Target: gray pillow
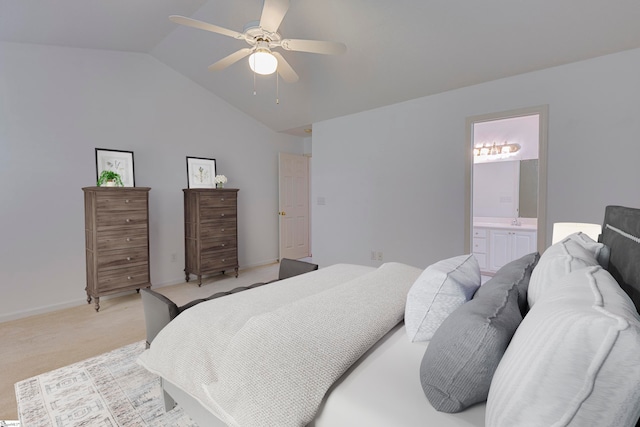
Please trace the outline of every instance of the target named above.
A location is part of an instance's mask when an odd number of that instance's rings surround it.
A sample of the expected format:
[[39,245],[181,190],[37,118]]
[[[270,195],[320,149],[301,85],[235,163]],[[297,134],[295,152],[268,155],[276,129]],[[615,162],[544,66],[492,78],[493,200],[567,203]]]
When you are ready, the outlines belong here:
[[479,289],[473,299],[456,309],[441,325],[436,331],[427,348],[420,367],[420,378],[425,395],[436,410],[450,413],[459,412],[476,403],[486,401],[493,375],[512,337],[523,318],[519,303],[524,301],[526,309],[526,289],[531,272],[538,259],[538,254],[534,253],[508,264],[498,271],[495,276]]
[[530,280],[533,269],[536,266],[540,256],[538,252],[528,254],[505,265],[488,281],[484,285],[479,288],[473,298],[477,298],[481,296],[490,289],[497,287],[509,289],[515,285],[518,289],[518,304],[523,316],[527,313],[528,309],[527,298],[527,293]]

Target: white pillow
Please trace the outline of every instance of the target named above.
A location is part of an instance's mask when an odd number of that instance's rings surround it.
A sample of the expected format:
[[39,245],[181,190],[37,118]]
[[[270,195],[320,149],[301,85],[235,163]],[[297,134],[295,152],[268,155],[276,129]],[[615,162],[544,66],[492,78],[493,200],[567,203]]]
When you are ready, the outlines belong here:
[[486,425],[494,427],[531,426],[593,426],[604,427],[633,426],[640,415],[640,367],[638,356],[640,352],[640,318],[632,302],[608,272],[598,265],[576,271],[559,280],[531,310],[520,325],[499,364],[491,384],[487,402]]
[[422,273],[409,290],[405,310],[405,323],[407,334],[412,342],[418,342],[429,341],[436,330],[448,315],[465,302],[470,300],[475,292],[480,287],[481,280],[478,262],[472,254],[468,254],[440,261],[428,267]]
[[606,269],[608,265],[609,258],[610,252],[608,246],[594,240],[588,235],[582,232],[576,232],[566,237],[577,242],[584,248],[592,252],[594,256],[598,262],[602,267]]
[[547,248],[541,256],[539,261],[532,273],[527,294],[527,299],[530,309],[535,304],[550,287],[555,286],[557,280],[570,273],[579,269],[598,265],[593,250],[584,248],[581,243],[570,236]]

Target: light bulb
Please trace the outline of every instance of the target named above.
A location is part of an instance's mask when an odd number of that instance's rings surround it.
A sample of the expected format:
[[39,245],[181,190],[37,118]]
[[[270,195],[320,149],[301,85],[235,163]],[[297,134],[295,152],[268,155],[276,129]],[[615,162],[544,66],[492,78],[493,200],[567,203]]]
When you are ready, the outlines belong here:
[[261,49],[256,51],[249,56],[249,64],[252,71],[259,74],[264,75],[268,75],[273,73],[276,71],[278,63],[277,59],[272,55],[270,51]]

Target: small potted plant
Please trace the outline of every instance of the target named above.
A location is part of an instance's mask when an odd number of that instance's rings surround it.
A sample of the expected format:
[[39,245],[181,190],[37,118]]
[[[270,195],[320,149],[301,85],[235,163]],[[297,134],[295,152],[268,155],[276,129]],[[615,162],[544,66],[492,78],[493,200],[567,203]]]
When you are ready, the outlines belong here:
[[113,171],[108,170],[104,170],[100,175],[97,182],[98,187],[104,186],[111,187],[119,186],[120,187],[124,187],[124,185],[119,174]]
[[224,185],[227,181],[227,179],[225,175],[216,175],[214,179],[215,185],[216,183],[216,188],[224,188]]

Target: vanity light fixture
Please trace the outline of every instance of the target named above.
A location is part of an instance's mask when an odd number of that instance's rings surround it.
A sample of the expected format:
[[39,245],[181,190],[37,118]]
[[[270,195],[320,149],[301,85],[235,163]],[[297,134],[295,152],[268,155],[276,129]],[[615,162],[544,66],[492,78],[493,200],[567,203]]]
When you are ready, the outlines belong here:
[[520,150],[521,146],[516,143],[512,143],[496,144],[495,142],[490,145],[484,144],[477,146],[473,149],[474,156],[505,156],[513,154]]

